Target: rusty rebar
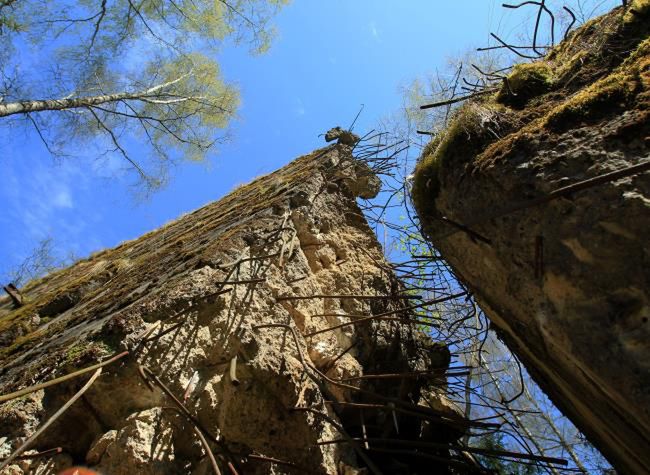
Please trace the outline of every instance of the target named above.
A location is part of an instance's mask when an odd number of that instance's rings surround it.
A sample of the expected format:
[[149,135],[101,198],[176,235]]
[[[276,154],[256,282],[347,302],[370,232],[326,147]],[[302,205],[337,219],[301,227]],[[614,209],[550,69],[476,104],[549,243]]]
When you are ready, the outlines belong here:
[[514,47],[510,45],[503,40],[495,34],[494,33],[490,33],[490,35],[500,43],[504,47],[521,57],[528,59],[536,59],[540,56],[533,56],[524,54],[519,51]]
[[342,425],[338,423],[328,415],[321,412],[315,409],[307,407],[298,407],[290,409],[294,411],[309,412],[325,420],[331,425],[352,445],[356,452],[365,463],[370,471],[376,475],[383,475],[381,471],[359,445],[347,432]]
[[423,298],[419,295],[349,295],[341,294],[343,295],[325,294],[314,294],[316,295],[304,296],[280,296],[276,297],[276,301],[297,300],[303,300],[324,298],[347,299],[372,300],[418,300]]
[[299,469],[307,472],[305,468],[298,465],[292,462],[286,461],[271,457],[265,456],[258,454],[249,454],[244,457],[250,459],[255,460],[281,465],[287,466]]
[[[452,450],[463,451],[489,456],[505,457],[542,462],[566,466],[569,462],[564,459],[516,452],[503,450],[489,449],[477,447],[469,447],[452,444],[448,444],[435,442],[428,442],[413,440],[409,440],[390,438],[371,438],[364,439],[368,442],[391,444],[422,448],[432,448]],[[344,440],[338,440],[334,440],[317,442],[315,445],[326,445],[340,443]],[[358,442],[363,442],[364,438],[355,438]]]
[[143,343],[146,343],[157,340],[164,336],[181,327],[185,322],[186,321],[182,321],[178,323],[163,331],[161,331],[157,334],[143,340],[142,339]]
[[337,362],[353,349],[355,347],[359,344],[359,339],[355,339],[351,344],[340,353],[333,359],[326,364],[323,368],[323,372],[326,373],[335,366]]
[[[217,463],[216,458],[202,432],[194,424],[193,429],[204,449],[210,461],[210,463],[214,473],[217,475],[222,475],[221,471]],[[185,413],[177,407],[164,407],[161,409],[171,410],[182,416],[185,416]]]
[[[315,368],[307,364],[304,359],[296,330],[289,325],[283,324],[275,323],[273,324],[264,324],[251,327],[255,330],[263,328],[280,328],[287,329],[291,332],[298,354],[299,360],[303,367],[305,373],[319,388],[326,395],[332,395],[323,382],[318,379],[308,370],[312,370],[326,380],[329,379]],[[336,428],[344,438],[351,440],[351,438],[344,428],[338,424],[330,417],[310,408],[293,408],[293,410],[302,411],[309,411],[321,416]],[[372,461],[354,441],[351,441],[351,444],[359,456],[368,466],[371,471],[377,475],[383,474],[374,464]]]
[[465,376],[469,374],[469,371],[465,371],[455,372],[451,375],[448,370],[431,370],[429,371],[415,371],[403,373],[370,374],[340,379],[341,382],[347,382],[363,380],[388,379],[417,379],[424,378],[429,376],[434,378],[449,377]]
[[551,35],[551,44],[555,43],[554,39],[555,19],[553,14],[545,5],[546,0],[540,0],[539,2],[535,1],[525,1],[516,5],[502,4],[503,8],[517,9],[525,5],[534,5],[539,6],[533,34],[533,42],[532,49],[540,56],[544,55],[537,50],[538,46],[537,41],[542,13],[544,12],[548,14],[551,20],[551,27],[550,31]]
[[421,110],[440,107],[457,103],[470,99],[482,96],[488,94],[496,92],[498,89],[487,89],[471,94],[442,101],[437,102],[420,106]]
[[535,239],[535,253],[534,260],[535,278],[539,280],[543,278],[544,272],[544,240],[543,236],[539,235]]
[[201,430],[194,426],[194,431],[203,446],[210,461],[210,463],[215,474],[216,475],[222,475],[213,452],[212,451],[207,440],[205,438]]
[[440,324],[425,321],[407,318],[386,316],[370,316],[363,318],[354,320],[323,329],[311,332],[303,335],[305,338],[332,331],[349,326],[353,326],[359,324],[369,323],[373,321],[395,321],[406,324],[429,326],[430,327],[439,328]]
[[148,367],[139,365],[147,377],[152,381],[168,396],[187,418],[206,434],[213,442],[222,445],[222,442],[207,429],[203,425],[187,408],[159,378],[156,374],[151,371]]
[[4,290],[9,296],[12,301],[14,308],[18,308],[22,306],[24,302],[23,296],[17,287],[13,283],[9,283],[9,284],[3,287]]
[[155,391],[154,390],[154,387],[145,374],[143,368],[139,363],[137,366],[137,370],[140,377],[146,385],[151,392]]
[[[342,388],[368,395],[377,399],[387,402],[391,402],[400,407],[401,412],[408,411],[413,415],[425,419],[429,417],[439,422],[449,425],[463,426],[463,428],[472,427],[479,427],[488,429],[493,428],[499,428],[500,424],[476,422],[466,419],[460,416],[452,416],[451,414],[436,410],[432,408],[411,403],[402,400],[398,398],[389,397],[381,394],[337,381],[329,377],[313,366],[306,363],[304,359],[296,330],[287,324],[274,323],[252,326],[253,330],[264,328],[282,328],[291,332],[294,342],[298,351],[298,358],[307,375],[323,392],[330,400],[334,401],[335,399],[325,385],[323,381]],[[315,373],[318,377],[314,376]]]
[[[357,319],[331,327],[306,334],[305,337],[309,337],[348,326],[359,324],[375,320],[394,320],[412,324],[430,326],[436,327],[437,324],[419,320],[414,320],[409,318],[391,317],[385,316],[385,314],[377,314],[379,315],[370,316]],[[429,301],[427,305],[432,305],[438,303],[440,303],[457,298],[466,294],[466,292],[459,293]],[[406,308],[401,310],[407,310]],[[395,311],[390,313],[396,313]]]
[[162,322],[161,320],[157,320],[150,326],[137,335],[134,339],[135,340],[141,343],[144,340],[159,327],[161,326]]
[[94,370],[99,369],[107,365],[111,364],[130,354],[128,351],[124,351],[103,362],[88,367],[46,382],[42,383],[11,393],[0,396],[0,403],[11,400],[16,398],[63,382],[77,377]]
[[229,280],[216,282],[217,284],[224,285],[228,285],[249,284],[263,283],[267,280],[264,278],[257,278],[259,279],[255,279],[237,280],[231,281]]
[[423,458],[444,463],[449,466],[454,466],[468,470],[472,472],[487,473],[484,469],[447,457],[414,451],[394,449],[377,448],[373,446],[368,450],[381,453],[397,454],[406,455]]
[[467,234],[474,240],[480,241],[488,245],[492,245],[491,240],[466,226],[451,219],[443,216],[440,220],[450,225]]
[[563,9],[567,12],[568,12],[572,19],[571,23],[568,26],[565,31],[564,35],[564,39],[565,41],[571,29],[575,23],[577,19],[575,15],[572,11],[572,10],[565,6],[563,6]]
[[[391,311],[389,311],[374,315],[374,317],[380,317],[387,316],[420,308],[441,303],[448,300],[454,300],[454,299],[469,295],[469,292],[463,291],[438,299],[429,300],[422,303],[406,307]],[[359,318],[365,318],[369,315],[345,314],[316,314],[309,317],[336,317]]]
[[237,355],[235,355],[230,361],[229,373],[230,379],[232,385],[237,386],[240,384],[240,381],[238,380],[236,371],[237,365]]
[[25,451],[44,431],[64,413],[89,389],[102,372],[102,368],[100,366],[80,390],[76,393],[51,417],[28,438],[25,442],[0,464],[0,472]]
[[[287,241],[285,241],[284,227],[289,218],[290,214],[289,210],[287,210],[284,215],[282,223],[280,227],[281,231],[280,230],[281,238],[282,242],[278,262],[278,266],[281,270],[284,266],[284,254],[286,249]],[[291,238],[293,241],[295,230],[292,230]]]
[[231,461],[227,464],[233,474],[234,475],[238,475],[238,471],[231,462],[233,459],[233,455],[223,442],[219,438],[215,436],[202,424],[200,420],[193,415],[187,408],[159,378],[156,374],[151,371],[148,367],[142,365],[142,370],[172,401],[183,414],[187,418],[194,424],[195,428],[200,430],[205,435],[221,449]]
[[[14,460],[25,460],[51,456],[56,455],[63,453],[63,447],[57,447],[55,448],[49,449],[39,452],[28,454],[20,455],[14,458]],[[7,459],[1,459],[0,462],[3,462]]]

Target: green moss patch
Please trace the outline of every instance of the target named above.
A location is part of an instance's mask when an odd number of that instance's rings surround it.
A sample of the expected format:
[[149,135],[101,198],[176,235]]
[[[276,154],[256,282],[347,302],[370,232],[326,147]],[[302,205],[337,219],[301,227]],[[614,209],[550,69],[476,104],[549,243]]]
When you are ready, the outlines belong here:
[[457,164],[459,160],[466,161],[474,157],[485,144],[497,138],[486,124],[493,123],[498,114],[495,110],[502,108],[496,104],[485,105],[480,103],[471,103],[459,110],[453,118],[448,128],[425,147],[422,157],[416,168],[414,181],[412,189],[412,199],[419,213],[423,213],[427,215],[435,215],[435,209],[434,202],[439,193],[441,185],[441,175],[444,171],[444,167],[449,163]]
[[583,123],[588,120],[592,120],[606,115],[614,110],[625,108],[635,96],[635,91],[638,91],[638,83],[633,77],[621,72],[610,76],[596,83],[592,86],[582,91],[549,113],[541,125],[555,131],[561,131]]
[[650,13],[650,0],[633,0],[630,5],[624,16],[624,21],[627,23],[631,23],[639,21],[647,20],[646,16],[647,17]]
[[517,155],[532,153],[531,144],[551,139],[569,129],[593,124],[624,111],[638,112],[641,118],[650,105],[650,0],[634,0],[626,7],[618,7],[608,14],[590,21],[574,32],[537,62],[516,65],[498,93],[470,101],[461,107],[447,129],[433,140],[424,150],[415,171],[412,193],[414,203],[425,227],[439,216],[435,201],[444,187],[454,188],[456,182],[449,178],[467,171],[467,165],[478,172]]
[[498,102],[516,107],[522,107],[531,99],[547,92],[551,89],[553,82],[553,78],[551,66],[547,63],[543,61],[532,63],[524,63],[516,65],[506,79],[496,98]]

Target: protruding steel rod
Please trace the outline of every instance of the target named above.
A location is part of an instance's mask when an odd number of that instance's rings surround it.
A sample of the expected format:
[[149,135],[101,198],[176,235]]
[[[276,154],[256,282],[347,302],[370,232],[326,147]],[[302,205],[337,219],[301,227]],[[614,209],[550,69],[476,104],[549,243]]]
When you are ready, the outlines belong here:
[[[424,448],[436,448],[470,452],[490,456],[506,457],[526,460],[530,460],[566,466],[569,462],[564,459],[516,452],[503,450],[486,449],[478,447],[468,447],[457,445],[432,442],[426,442],[414,440],[407,440],[391,438],[371,438],[365,439],[365,441],[370,442]],[[340,443],[344,442],[344,439],[336,439],[334,440],[317,442],[315,445],[326,445]],[[355,441],[364,442],[363,438],[355,438]]]
[[100,366],[82,388],[69,400],[31,436],[16,450],[6,459],[0,465],[0,472],[25,451],[44,431],[64,413],[89,389],[102,372],[102,368]]
[[[13,460],[25,460],[51,456],[60,454],[64,451],[62,447],[57,447],[55,448],[46,450],[30,454],[26,454],[18,456]],[[0,462],[4,462],[5,459],[1,459]]]
[[458,97],[451,99],[434,103],[429,104],[420,106],[421,110],[440,107],[457,103],[470,99],[495,92],[498,90],[493,88],[492,89],[488,89],[464,96]]
[[159,378],[156,374],[151,371],[148,367],[142,365],[142,369],[146,376],[152,381],[169,397],[183,414],[200,429],[215,443],[221,445],[221,441],[208,430],[203,425],[187,408]]
[[[217,475],[222,475],[213,452],[210,447],[208,442],[205,438],[202,432],[194,425],[193,429],[199,440],[204,448],[209,459],[214,473]],[[162,409],[171,410],[182,416],[185,416],[184,412],[180,408],[176,407],[164,407]]]
[[115,362],[129,354],[129,352],[125,351],[103,362],[74,372],[55,379],[26,388],[18,391],[0,396],[0,403],[49,387],[77,377],[94,370],[98,369]]
[[[143,371],[172,401],[184,416],[188,418],[194,425],[196,429],[201,431],[224,451],[228,457],[233,458],[232,455],[225,445],[206,428],[187,408],[159,378],[158,376],[145,366],[141,366]],[[232,464],[228,462],[228,466],[233,474],[234,475],[238,475],[238,472]]]
[[363,460],[374,475],[381,475],[383,473],[361,448],[355,439],[353,439],[342,426],[329,416],[315,409],[307,407],[298,407],[291,409],[295,411],[309,412],[325,420],[337,430],[355,449],[357,453]]
[[276,301],[297,300],[302,300],[324,298],[349,299],[359,299],[382,300],[389,300],[393,299],[397,300],[418,299],[422,299],[422,296],[418,295],[354,295],[314,294],[316,295],[304,296],[280,296],[276,297]]
[[288,466],[304,470],[303,468],[292,462],[286,461],[271,457],[265,456],[258,454],[250,454],[245,456],[246,458],[275,464],[280,465]]
[[9,283],[9,284],[3,287],[4,291],[8,294],[12,301],[14,306],[14,308],[18,308],[22,306],[24,302],[23,296],[18,289],[13,283]]
[[442,370],[438,371],[432,370],[434,371],[416,371],[404,373],[371,374],[352,377],[342,379],[339,381],[346,382],[362,380],[383,379],[415,379],[429,377],[433,377],[438,378],[452,376],[464,376],[470,373],[467,371],[449,373],[449,370]]
[[338,325],[315,331],[304,335],[304,337],[312,337],[317,335],[349,326],[366,323],[379,320],[382,321],[395,321],[408,324],[428,326],[438,328],[439,324],[425,321],[406,318],[386,316],[372,316],[354,320],[348,322],[342,323]]
[[220,470],[213,452],[212,451],[207,440],[205,438],[201,430],[194,426],[194,431],[203,446],[210,461],[213,470],[216,475],[222,475],[221,470]]
[[230,361],[230,367],[229,372],[231,383],[235,386],[239,386],[240,382],[237,377],[236,369],[237,367],[237,355],[235,355]]

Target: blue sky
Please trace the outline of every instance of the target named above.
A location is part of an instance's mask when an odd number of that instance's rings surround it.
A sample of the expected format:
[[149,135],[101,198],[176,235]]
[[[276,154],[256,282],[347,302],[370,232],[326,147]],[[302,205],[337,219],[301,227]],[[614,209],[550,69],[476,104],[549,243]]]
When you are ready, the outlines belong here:
[[205,164],[183,163],[174,169],[171,184],[144,202],[135,202],[128,180],[115,178],[103,163],[87,156],[54,161],[33,133],[0,127],[0,164],[2,172],[0,227],[0,274],[21,262],[41,238],[52,237],[57,254],[85,256],[92,252],[138,236],[222,196],[238,185],[283,166],[296,157],[324,145],[319,135],[335,125],[349,126],[362,103],[366,106],[355,128],[359,133],[372,129],[378,120],[399,108],[401,101],[399,86],[406,84],[417,76],[444,66],[447,59],[476,46],[487,44],[490,30],[506,31],[517,26],[512,16],[506,16],[496,0],[462,0],[446,1],[420,0],[339,0],[333,1],[295,0],[275,18],[278,34],[268,54],[256,57],[248,55],[246,48],[226,47],[220,57],[224,76],[240,88],[242,101],[238,120],[233,123],[233,139]]

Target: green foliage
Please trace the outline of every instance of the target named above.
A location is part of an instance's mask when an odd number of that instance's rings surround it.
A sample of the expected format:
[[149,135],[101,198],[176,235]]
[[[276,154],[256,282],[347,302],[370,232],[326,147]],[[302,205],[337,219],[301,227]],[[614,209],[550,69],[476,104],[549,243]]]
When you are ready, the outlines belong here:
[[21,26],[16,20],[13,16],[0,16],[0,34],[1,34],[7,31],[18,32],[22,31],[23,28]]
[[[274,33],[269,21],[289,0],[182,0],[170,3],[163,0],[117,0],[105,2],[63,0],[57,3],[46,0],[0,0],[0,74],[11,87],[0,88],[0,118],[25,112],[7,112],[10,106],[31,97],[35,99],[71,99],[77,101],[71,106],[53,101],[30,110],[29,120],[49,151],[57,155],[66,155],[71,143],[87,142],[82,149],[97,150],[98,155],[120,157],[146,186],[146,191],[159,187],[164,182],[169,165],[182,158],[197,161],[203,160],[214,145],[225,139],[225,131],[236,112],[239,102],[237,89],[224,81],[215,58],[225,41],[248,45],[251,53],[260,54],[267,50]],[[42,69],[29,74],[10,75],[24,63],[42,65]],[[135,142],[149,147],[149,154],[135,156],[129,151]],[[35,57],[25,58],[34,51]]]
[[17,0],[0,0],[0,35],[2,35],[12,31],[15,32],[21,31],[22,29],[21,25],[17,22],[15,17],[12,11],[12,4]]
[[[547,473],[545,470],[535,465],[524,465],[515,461],[505,460],[497,458],[478,455],[477,458],[484,467],[493,471],[498,474],[517,475],[534,475]],[[504,444],[502,433],[491,433],[481,437],[476,445],[478,448],[497,451],[501,451],[508,450]]]
[[[203,160],[213,143],[214,130],[225,128],[235,113],[239,102],[238,92],[223,81],[217,61],[196,52],[165,64],[160,68],[151,64],[149,74],[159,76],[161,84],[171,84],[161,90],[160,97],[138,102],[138,116],[157,117],[164,126],[153,128],[148,136],[160,154],[165,154],[168,149],[180,149],[185,159],[196,161]],[[183,121],[175,120],[179,117],[185,117]]]

